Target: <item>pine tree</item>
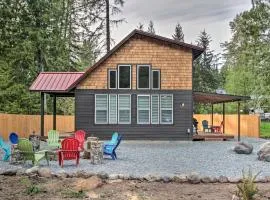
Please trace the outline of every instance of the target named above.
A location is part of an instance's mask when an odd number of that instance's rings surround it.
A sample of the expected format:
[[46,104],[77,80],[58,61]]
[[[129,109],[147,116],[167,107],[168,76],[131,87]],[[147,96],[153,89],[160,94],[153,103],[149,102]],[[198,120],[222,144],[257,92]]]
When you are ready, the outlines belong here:
[[154,24],[152,20],[150,20],[148,28],[148,32],[154,34],[155,34]]
[[141,23],[139,23],[137,27],[137,29],[143,31],[144,29],[144,25]]
[[172,35],[173,39],[181,42],[184,42],[184,34],[182,29],[182,25],[181,27],[180,23],[177,23],[176,27],[175,28],[175,33]]

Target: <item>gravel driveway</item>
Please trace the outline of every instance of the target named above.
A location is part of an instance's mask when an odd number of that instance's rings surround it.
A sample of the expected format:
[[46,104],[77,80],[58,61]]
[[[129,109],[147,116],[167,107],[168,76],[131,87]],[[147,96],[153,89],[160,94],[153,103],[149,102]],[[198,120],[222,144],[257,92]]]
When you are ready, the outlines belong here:
[[[232,149],[236,141],[218,142],[220,141],[202,142],[176,141],[125,141],[121,143],[117,152],[118,160],[114,161],[110,159],[105,159],[103,165],[92,165],[89,160],[80,159],[80,163],[78,168],[74,165],[75,161],[65,161],[63,169],[58,166],[58,162],[54,161],[50,161],[50,167],[53,172],[60,172],[64,170],[65,172],[72,173],[81,170],[88,172],[105,172],[109,174],[116,174],[131,175],[138,177],[150,175],[169,176],[173,176],[179,174],[188,174],[192,172],[196,172],[203,176],[217,177],[221,175],[229,177],[242,177],[242,170],[251,168],[254,173],[261,171],[261,176],[270,176],[270,163],[257,160],[257,156],[256,154],[261,144],[268,140],[259,139],[243,138],[242,141],[246,141],[250,143],[254,146],[254,152],[250,155],[240,155],[233,152]],[[0,161],[0,171],[7,169],[15,168],[19,167]],[[45,162],[40,163],[45,166],[46,166]]]

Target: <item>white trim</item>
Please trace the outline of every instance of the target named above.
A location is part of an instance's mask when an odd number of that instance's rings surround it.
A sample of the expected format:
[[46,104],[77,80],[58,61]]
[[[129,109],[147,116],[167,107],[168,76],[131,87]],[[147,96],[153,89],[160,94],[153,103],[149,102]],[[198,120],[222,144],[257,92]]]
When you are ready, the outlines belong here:
[[[151,107],[151,99],[150,95],[144,94],[141,94],[137,95],[137,124],[150,124]],[[149,109],[139,109],[138,102],[138,100],[141,95],[141,97],[145,96],[149,97]],[[144,110],[144,111],[148,110],[149,114],[148,122],[142,123],[144,122],[139,122],[139,112],[140,110]]]
[[[118,74],[116,69],[109,69],[108,72],[108,85],[109,87],[107,88],[112,89],[117,89],[118,81],[117,83],[118,79],[118,76],[117,78]],[[115,80],[116,78],[115,82],[116,80],[115,84],[115,88],[111,88],[110,85],[110,73],[111,71],[115,71],[116,72],[115,75]]]
[[[137,85],[137,89],[144,90],[149,90],[151,87],[151,65],[137,65],[137,76],[136,74],[137,81],[136,79]],[[139,68],[142,67],[148,67],[149,75],[149,87],[147,88],[139,88]]]
[[[131,103],[132,99],[131,98],[131,94],[118,94],[118,121],[117,119],[118,124],[131,124]],[[129,111],[129,122],[121,122],[119,121],[120,117],[119,118],[120,115],[119,114],[120,110],[119,104],[120,100],[119,101],[120,97],[121,96],[129,96],[130,100]],[[122,110],[128,110],[126,109],[121,109]]]
[[[108,105],[109,106],[108,113],[108,118],[109,124],[117,124],[118,122],[118,95],[116,94],[109,94],[109,98]],[[116,98],[116,106],[115,104],[116,108],[116,122],[114,122],[112,123],[110,119],[111,119],[110,116],[111,105],[110,102],[111,96],[115,96]]]
[[[127,63],[127,65],[123,64],[119,64],[121,65],[118,65],[117,70],[118,68],[117,72],[118,70],[117,75],[117,88],[120,89],[131,89],[132,85],[131,87],[132,83],[132,65],[128,65]],[[119,84],[120,80],[120,75],[119,74],[120,72],[119,67],[120,67],[123,66],[129,67],[130,71],[129,70],[130,74],[130,87],[128,88],[120,88]]]
[[[173,124],[173,120],[174,120],[173,116],[174,112],[173,109],[174,111],[173,98],[173,94],[161,94],[160,97],[160,124]],[[170,109],[162,109],[161,104],[162,106],[161,100],[162,102],[162,96],[172,96],[172,108]],[[162,111],[164,110],[171,110],[172,112],[172,122],[162,122]]]
[[[151,124],[160,124],[160,115],[159,117],[160,113],[160,98],[159,94],[154,94],[156,95],[151,95]],[[153,116],[152,111],[153,113],[152,102],[152,97],[154,96],[158,97],[158,117],[157,115],[158,119],[158,122],[156,123],[157,122],[153,123]]]
[[[152,70],[151,74],[152,78],[151,76],[152,80],[151,81],[151,86],[152,90],[160,90],[161,81],[160,78],[160,70],[154,69],[156,70]],[[153,76],[153,72],[154,72],[157,71],[158,73],[158,88],[153,88],[153,80],[154,80]]]
[[[95,120],[95,124],[108,124],[108,95],[106,94],[95,94],[95,117],[94,115]],[[97,117],[96,113],[97,109],[96,108],[96,102],[97,96],[106,96],[107,102],[107,108],[106,109],[107,113],[106,122],[104,123],[97,123],[96,120],[96,115]]]

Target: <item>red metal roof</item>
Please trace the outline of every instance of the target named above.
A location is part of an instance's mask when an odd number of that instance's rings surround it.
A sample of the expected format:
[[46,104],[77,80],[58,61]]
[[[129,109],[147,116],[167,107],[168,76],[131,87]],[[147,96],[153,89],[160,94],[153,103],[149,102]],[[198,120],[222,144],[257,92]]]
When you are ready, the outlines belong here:
[[67,92],[70,88],[70,86],[80,78],[84,73],[85,72],[41,72],[30,87],[30,91],[50,92],[59,92],[59,93],[63,92]]

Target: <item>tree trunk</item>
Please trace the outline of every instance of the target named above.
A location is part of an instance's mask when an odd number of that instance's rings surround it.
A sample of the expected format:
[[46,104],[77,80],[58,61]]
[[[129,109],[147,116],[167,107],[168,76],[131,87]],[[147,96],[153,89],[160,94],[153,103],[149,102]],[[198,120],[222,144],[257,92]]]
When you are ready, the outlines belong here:
[[110,15],[109,11],[110,13],[109,7],[110,5],[109,0],[105,0],[106,2],[106,36],[107,52],[111,51],[110,50]]

